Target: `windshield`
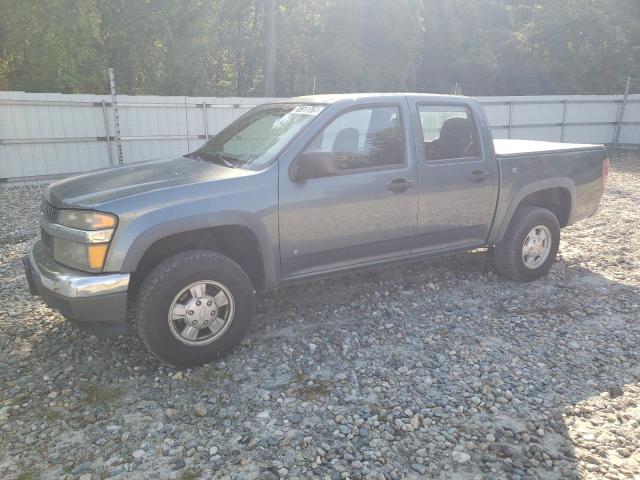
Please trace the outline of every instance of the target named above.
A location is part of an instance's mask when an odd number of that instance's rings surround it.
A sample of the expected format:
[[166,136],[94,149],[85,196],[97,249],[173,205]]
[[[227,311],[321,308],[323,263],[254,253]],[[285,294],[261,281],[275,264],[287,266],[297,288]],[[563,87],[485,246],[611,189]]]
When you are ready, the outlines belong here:
[[326,107],[325,105],[303,104],[271,104],[258,107],[254,109],[229,125],[199,149],[186,156],[225,165],[229,167],[238,167],[257,170],[267,166],[291,139]]

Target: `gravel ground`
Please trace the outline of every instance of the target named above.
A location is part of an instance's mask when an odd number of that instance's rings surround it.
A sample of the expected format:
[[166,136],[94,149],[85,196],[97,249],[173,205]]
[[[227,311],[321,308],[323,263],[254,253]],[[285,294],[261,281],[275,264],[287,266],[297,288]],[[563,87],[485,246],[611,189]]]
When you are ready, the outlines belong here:
[[260,478],[394,479],[398,478],[487,479],[573,478],[640,479],[640,307],[640,154],[615,155],[610,186],[597,216],[564,230],[560,256],[548,277],[527,285],[504,281],[489,271],[482,251],[459,255],[433,263],[397,267],[279,290],[262,301],[248,338],[234,354],[211,366],[182,371],[157,365],[134,336],[100,340],[78,331],[29,294],[19,261],[37,234],[37,209],[42,187],[0,187],[0,478],[58,478],[86,480],[108,478]]

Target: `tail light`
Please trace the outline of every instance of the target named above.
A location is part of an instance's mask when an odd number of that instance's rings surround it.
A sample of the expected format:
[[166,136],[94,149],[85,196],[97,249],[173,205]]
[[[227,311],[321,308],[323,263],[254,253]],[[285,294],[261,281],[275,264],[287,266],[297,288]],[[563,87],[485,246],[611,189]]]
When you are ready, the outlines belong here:
[[602,187],[603,191],[604,191],[608,182],[610,167],[610,162],[609,158],[605,158],[603,162],[602,171]]

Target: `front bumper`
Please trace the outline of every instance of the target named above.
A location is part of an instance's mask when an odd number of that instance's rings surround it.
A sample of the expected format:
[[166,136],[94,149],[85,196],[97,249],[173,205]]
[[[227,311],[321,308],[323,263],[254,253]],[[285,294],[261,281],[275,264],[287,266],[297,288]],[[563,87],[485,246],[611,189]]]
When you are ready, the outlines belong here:
[[31,293],[39,295],[49,306],[58,310],[66,317],[86,326],[89,330],[95,330],[102,325],[107,334],[111,327],[115,333],[126,326],[127,312],[127,294],[130,278],[130,274],[90,274],[71,269],[55,262],[50,252],[41,241],[37,241],[23,261]]

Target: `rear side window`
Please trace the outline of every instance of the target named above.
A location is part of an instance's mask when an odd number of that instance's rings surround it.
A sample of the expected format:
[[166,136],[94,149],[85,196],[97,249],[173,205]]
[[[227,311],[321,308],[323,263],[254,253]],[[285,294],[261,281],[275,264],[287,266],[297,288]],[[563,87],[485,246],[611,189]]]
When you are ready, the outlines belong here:
[[395,107],[369,107],[351,110],[339,116],[326,126],[307,149],[307,151],[318,150],[333,151],[336,155],[337,169],[344,172],[404,164],[404,144],[399,109]]
[[419,106],[419,115],[424,139],[425,157],[427,161],[468,158],[478,157],[480,153],[474,121],[469,110],[465,107],[453,106]]

